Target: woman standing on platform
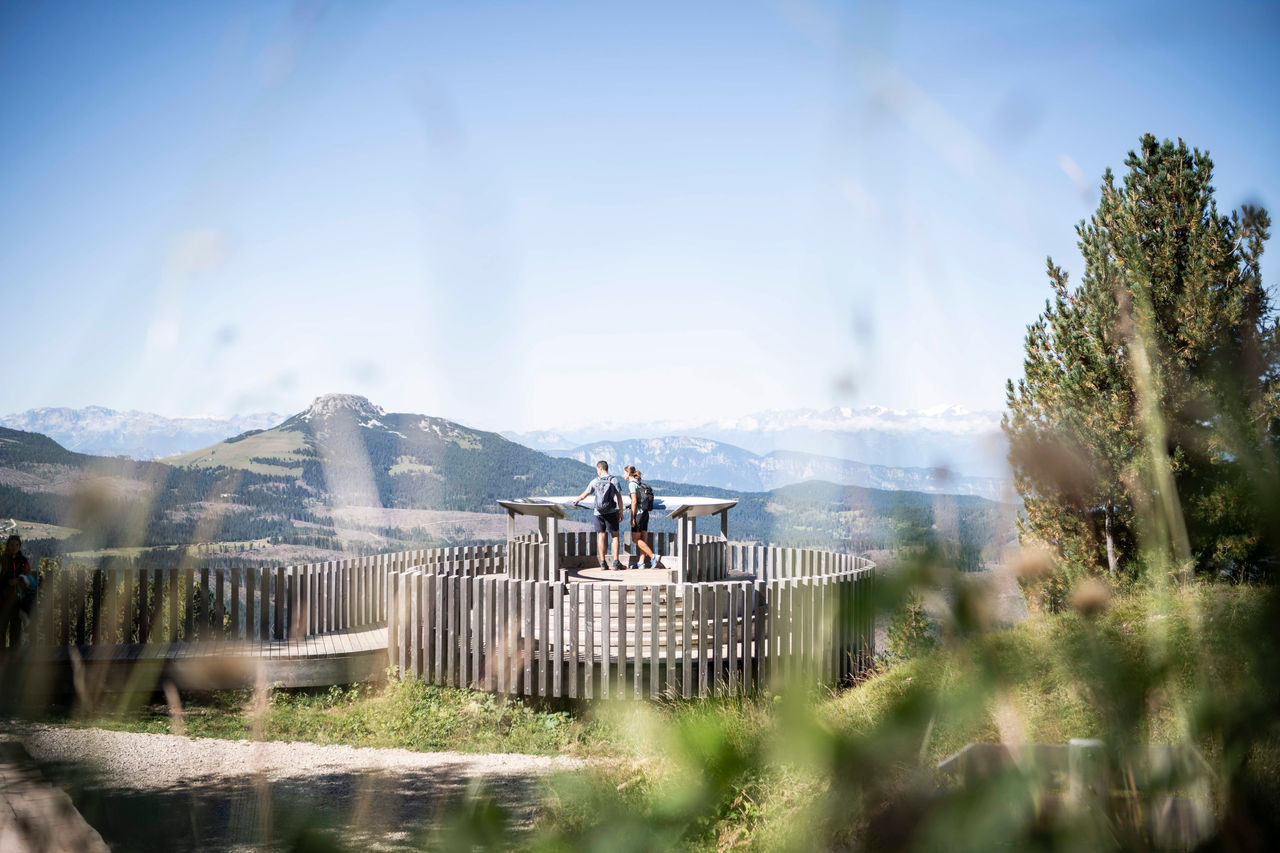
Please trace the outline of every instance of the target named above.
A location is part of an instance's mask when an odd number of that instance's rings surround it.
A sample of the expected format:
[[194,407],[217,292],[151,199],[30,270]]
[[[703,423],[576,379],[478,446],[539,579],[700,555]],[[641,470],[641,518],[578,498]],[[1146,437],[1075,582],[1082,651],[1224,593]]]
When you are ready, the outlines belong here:
[[624,472],[630,491],[631,531],[632,540],[643,555],[649,558],[640,565],[645,568],[662,568],[660,557],[654,553],[647,541],[649,514],[653,504],[653,491],[648,485],[643,483],[640,471],[633,466],[625,466]]

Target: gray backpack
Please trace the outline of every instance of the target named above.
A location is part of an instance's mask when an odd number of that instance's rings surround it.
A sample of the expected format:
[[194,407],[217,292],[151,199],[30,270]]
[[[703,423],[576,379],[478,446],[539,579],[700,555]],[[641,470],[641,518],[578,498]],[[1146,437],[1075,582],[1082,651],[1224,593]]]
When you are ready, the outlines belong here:
[[617,497],[620,493],[611,476],[603,475],[594,479],[591,484],[591,490],[595,500],[595,515],[605,515],[617,511]]

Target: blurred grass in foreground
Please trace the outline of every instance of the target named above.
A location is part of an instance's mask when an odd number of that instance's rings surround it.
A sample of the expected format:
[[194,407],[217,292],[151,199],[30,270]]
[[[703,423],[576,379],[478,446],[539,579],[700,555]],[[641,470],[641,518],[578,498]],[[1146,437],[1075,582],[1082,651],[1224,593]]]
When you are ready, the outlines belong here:
[[[960,620],[942,627],[943,646],[905,658],[853,688],[837,693],[796,687],[761,697],[661,704],[610,703],[574,713],[544,710],[482,694],[409,682],[322,691],[276,691],[257,718],[251,690],[188,697],[182,715],[185,734],[239,739],[252,737],[425,750],[572,753],[593,760],[589,770],[557,779],[549,804],[531,834],[513,833],[504,812],[479,794],[446,821],[432,844],[438,848],[588,850],[1024,849],[1137,849],[1157,847],[1138,825],[1053,809],[1028,780],[1014,773],[962,791],[935,770],[937,762],[971,742],[1064,743],[1075,737],[1104,738],[1119,768],[1132,748],[1149,743],[1188,743],[1199,749],[1220,832],[1209,849],[1250,849],[1223,839],[1241,819],[1257,833],[1256,816],[1280,805],[1280,731],[1252,649],[1274,629],[1274,589],[1204,581],[1187,585],[1092,589],[1070,613],[1036,616],[1005,632],[963,632]],[[145,705],[133,712],[66,720],[68,724],[160,732],[173,731],[171,712],[164,705]],[[1237,813],[1242,794],[1254,806],[1243,819]]]
[[1280,775],[1280,734],[1273,719],[1242,755],[1222,729],[1222,715],[1258,708],[1257,671],[1250,655],[1241,654],[1273,617],[1271,589],[1201,583],[1167,595],[1147,588],[1120,593],[1092,611],[1034,618],[1007,632],[985,634],[906,662],[836,696],[791,691],[775,697],[659,707],[611,707],[601,712],[610,727],[630,735],[628,757],[564,781],[533,845],[546,850],[905,849],[1140,849],[1161,846],[1145,833],[1141,813],[1113,819],[1055,808],[1027,779],[1013,772],[961,792],[932,768],[969,742],[1062,743],[1079,736],[1104,738],[1117,768],[1125,768],[1132,748],[1149,743],[1191,743],[1205,759],[1200,780],[1170,780],[1170,794],[1208,782],[1221,831],[1209,848],[1235,849],[1231,784],[1247,784],[1248,794],[1276,807]]

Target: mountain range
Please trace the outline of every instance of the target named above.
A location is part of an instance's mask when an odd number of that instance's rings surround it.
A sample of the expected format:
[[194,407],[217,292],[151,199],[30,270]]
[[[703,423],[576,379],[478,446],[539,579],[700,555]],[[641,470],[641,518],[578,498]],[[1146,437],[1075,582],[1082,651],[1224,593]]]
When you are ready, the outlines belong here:
[[502,433],[508,438],[546,452],[567,452],[591,443],[624,441],[646,436],[696,437],[739,447],[760,456],[778,451],[798,452],[842,460],[858,460],[869,465],[926,469],[943,468],[963,476],[1010,479],[999,412],[969,410],[952,406],[919,411],[894,410],[881,407],[785,410],[710,420],[672,420],[587,423],[567,429]]
[[[269,561],[327,559],[356,550],[373,552],[441,543],[439,519],[457,527],[459,541],[502,536],[494,522],[497,499],[516,496],[575,493],[595,474],[592,466],[573,459],[549,456],[496,435],[427,415],[389,412],[356,395],[327,395],[272,428],[250,430],[207,447],[155,462],[74,454],[43,435],[0,428],[0,516],[59,528],[62,544],[42,546],[66,553],[182,545],[203,542],[262,542],[292,551],[259,553],[256,558]],[[697,493],[738,499],[731,524],[733,538],[867,550],[939,535],[966,549],[970,562],[986,543],[1008,539],[1010,507],[976,497],[928,494],[811,482],[767,491],[740,491],[698,486]],[[689,493],[689,486],[646,476],[660,494]],[[580,511],[572,521],[585,523],[590,517]]]
[[646,478],[745,491],[764,491],[812,480],[882,489],[982,496],[994,500],[1004,499],[1009,484],[1000,478],[953,475],[944,470],[864,464],[850,460],[802,452],[777,450],[761,455],[733,445],[708,439],[682,436],[668,436],[663,438],[597,442],[566,450],[547,450],[549,454],[591,464],[602,458],[618,471],[627,463],[640,468]]
[[171,418],[139,411],[122,412],[98,406],[76,409],[63,407],[39,408],[0,417],[0,426],[15,430],[40,433],[53,439],[65,448],[77,452],[102,456],[125,456],[141,460],[154,459],[196,449],[248,430],[269,428],[284,421],[284,417],[270,412],[226,417],[193,417]]
[[[652,477],[738,489],[767,489],[814,478],[843,484],[1001,497],[1002,481],[1010,480],[998,413],[947,406],[916,412],[871,407],[773,411],[708,421],[682,420],[581,425],[569,430],[499,433],[513,442],[557,456],[595,462],[593,457],[634,461]],[[168,418],[138,411],[120,412],[93,405],[85,409],[43,408],[0,417],[0,426],[48,435],[69,449],[84,453],[152,459],[185,454],[248,431],[272,429],[286,420],[284,414],[264,413],[224,418]],[[712,455],[698,461],[696,448],[706,448]],[[613,452],[595,453],[607,445],[615,446]]]

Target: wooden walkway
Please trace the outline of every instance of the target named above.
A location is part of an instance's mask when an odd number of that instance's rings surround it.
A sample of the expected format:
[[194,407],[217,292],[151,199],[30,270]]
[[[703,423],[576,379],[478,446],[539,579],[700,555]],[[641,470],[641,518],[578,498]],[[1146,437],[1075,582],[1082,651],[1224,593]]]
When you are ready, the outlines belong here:
[[72,686],[78,677],[110,690],[133,689],[154,679],[155,687],[168,680],[181,689],[229,689],[251,687],[262,683],[288,687],[309,687],[358,682],[382,676],[387,666],[387,628],[378,627],[349,630],[290,640],[251,641],[223,639],[192,642],[99,645],[27,648],[23,657],[29,666],[45,668],[55,681]]

